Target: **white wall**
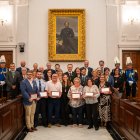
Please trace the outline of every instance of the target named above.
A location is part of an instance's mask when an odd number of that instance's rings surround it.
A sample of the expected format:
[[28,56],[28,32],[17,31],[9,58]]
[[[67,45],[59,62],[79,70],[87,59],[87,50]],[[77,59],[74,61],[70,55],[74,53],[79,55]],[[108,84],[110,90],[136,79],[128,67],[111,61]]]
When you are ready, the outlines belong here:
[[[36,62],[41,65],[45,66],[48,61],[48,9],[59,8],[81,8],[86,10],[86,57],[90,62],[90,66],[94,68],[98,67],[98,60],[103,59],[108,67],[113,68],[114,64],[113,60],[115,56],[119,57],[121,62],[122,56],[122,50],[131,49],[140,50],[140,23],[128,24],[124,24],[122,21],[122,13],[123,15],[121,8],[124,6],[115,6],[111,4],[106,4],[106,0],[58,0],[29,0],[29,6],[17,6],[11,14],[13,16],[13,20],[12,24],[7,27],[11,30],[9,32],[2,35],[7,39],[0,40],[0,50],[14,50],[14,57],[13,61],[19,66],[21,60],[26,60],[29,67],[32,68],[32,64]],[[18,43],[20,42],[25,42],[25,52],[20,54]],[[52,62],[53,67],[55,63],[60,63],[62,68],[62,69],[66,70],[66,66],[68,62]],[[74,67],[83,66],[83,62],[72,62],[74,65]],[[9,39],[9,33],[12,35],[13,40]],[[0,29],[0,34],[2,33]]]
[[[30,0],[29,5],[29,25],[28,30],[29,28],[29,35],[28,33],[29,38],[28,42],[28,46],[26,46],[28,55],[28,64],[30,68],[34,62],[40,63],[38,64],[46,66],[45,65],[48,61],[48,9],[59,8],[84,8],[86,11],[86,59],[90,60],[90,65],[95,68],[98,66],[98,61],[101,59],[105,60],[106,64],[107,59],[106,40],[106,7],[105,0],[54,0]],[[83,65],[83,62],[72,62],[74,65],[74,67]],[[62,68],[65,69],[67,63],[65,62],[60,62]],[[51,64],[53,64],[53,65],[57,62]]]

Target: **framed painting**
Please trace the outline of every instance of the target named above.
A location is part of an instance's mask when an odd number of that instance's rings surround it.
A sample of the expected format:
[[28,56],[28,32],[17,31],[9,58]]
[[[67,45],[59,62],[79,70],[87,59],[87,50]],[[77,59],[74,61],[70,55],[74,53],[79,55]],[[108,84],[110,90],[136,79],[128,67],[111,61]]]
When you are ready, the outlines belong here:
[[85,10],[83,9],[51,9],[49,10],[48,27],[49,34],[48,39],[48,51],[49,61],[81,61],[85,60]]

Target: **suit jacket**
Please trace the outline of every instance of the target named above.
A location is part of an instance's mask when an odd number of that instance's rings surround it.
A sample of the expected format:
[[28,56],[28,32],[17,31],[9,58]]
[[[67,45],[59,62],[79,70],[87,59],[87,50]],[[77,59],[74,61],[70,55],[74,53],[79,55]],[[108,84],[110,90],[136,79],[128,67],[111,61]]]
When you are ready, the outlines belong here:
[[80,78],[81,81],[81,85],[84,86],[86,85],[87,79],[90,77],[86,76],[85,75],[85,79],[82,78],[82,74]]
[[23,97],[23,104],[26,105],[31,105],[32,103],[33,102],[29,102],[30,96],[31,94],[35,94],[35,93],[39,95],[39,93],[36,82],[33,80],[32,84],[33,82],[33,88],[31,85],[29,81],[27,80],[29,79],[24,79],[26,80],[21,81],[20,85],[20,89]]
[[[22,69],[23,68],[19,67],[15,69],[17,70],[15,71],[18,71],[22,76]],[[29,69],[30,68],[27,68],[27,72]]]
[[18,90],[19,88],[20,80],[20,76],[19,72],[15,71],[15,74],[13,78],[12,73],[10,70],[9,72],[7,72],[6,76],[7,90],[8,91],[12,91],[13,90],[12,87],[14,85],[16,85],[16,89],[14,90]]
[[93,69],[90,67],[88,67],[88,72],[87,76],[91,78],[92,77],[92,73]]
[[69,78],[69,79],[72,83],[75,77],[76,77],[74,72],[71,73],[71,77],[69,74],[69,72],[65,72],[64,74],[66,74]]

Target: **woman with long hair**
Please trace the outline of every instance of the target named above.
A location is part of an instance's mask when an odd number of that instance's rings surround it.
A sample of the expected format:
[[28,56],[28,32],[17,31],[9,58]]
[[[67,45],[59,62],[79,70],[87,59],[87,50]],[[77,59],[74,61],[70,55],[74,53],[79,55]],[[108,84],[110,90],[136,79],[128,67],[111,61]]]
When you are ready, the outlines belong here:
[[61,104],[61,113],[62,125],[63,123],[66,127],[69,123],[69,108],[70,108],[68,104],[69,100],[69,98],[67,96],[69,89],[71,85],[71,83],[69,79],[67,74],[63,74],[62,81],[62,89]]

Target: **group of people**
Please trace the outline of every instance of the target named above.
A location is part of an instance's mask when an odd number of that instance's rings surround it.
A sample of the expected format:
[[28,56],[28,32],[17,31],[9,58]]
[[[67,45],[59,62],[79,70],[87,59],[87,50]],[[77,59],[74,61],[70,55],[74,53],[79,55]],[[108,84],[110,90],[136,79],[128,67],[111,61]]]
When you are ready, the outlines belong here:
[[73,70],[73,64],[67,64],[67,72],[63,72],[60,65],[56,64],[54,69],[51,68],[51,63],[47,63],[47,68],[39,67],[37,63],[33,64],[33,69],[29,70],[26,66],[25,60],[21,62],[21,67],[16,69],[14,63],[10,63],[10,69],[5,68],[6,61],[3,56],[1,56],[0,65],[0,84],[1,96],[5,96],[9,99],[13,99],[19,94],[21,93],[25,110],[25,115],[26,125],[29,132],[36,131],[39,124],[39,114],[41,114],[42,126],[51,128],[52,125],[61,126],[61,124],[66,125],[72,124],[73,127],[82,127],[83,123],[88,123],[88,129],[95,127],[95,130],[99,130],[99,126],[107,126],[107,123],[111,121],[111,97],[114,95],[118,96],[121,98],[124,93],[127,98],[136,96],[137,87],[138,75],[137,71],[133,69],[132,61],[129,56],[126,61],[127,69],[122,71],[118,58],[115,58],[115,68],[111,71],[107,66],[106,68],[103,60],[99,60],[99,67],[95,69],[89,67],[89,61],[85,59],[83,67],[80,68],[78,67]]

